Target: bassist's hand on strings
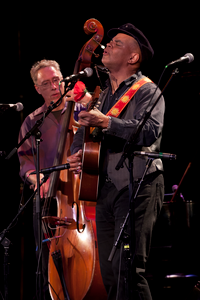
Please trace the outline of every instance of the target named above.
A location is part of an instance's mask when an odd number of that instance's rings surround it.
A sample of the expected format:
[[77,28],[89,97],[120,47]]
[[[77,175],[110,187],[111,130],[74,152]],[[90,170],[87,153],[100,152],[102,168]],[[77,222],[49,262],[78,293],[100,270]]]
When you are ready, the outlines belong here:
[[[35,191],[37,188],[37,179],[35,174],[31,174],[31,175],[29,174],[33,172],[36,170],[30,170],[26,172],[26,177],[30,184],[30,189],[33,189]],[[40,197],[42,198],[46,198],[48,192],[49,184],[49,179],[50,181],[49,177],[48,180],[42,184],[42,186],[40,188]],[[41,181],[44,176],[41,172],[40,175],[40,183]]]
[[70,168],[69,171],[73,171],[75,174],[79,174],[82,170],[82,150],[79,150],[78,152],[72,155],[67,158],[67,162],[70,164]]

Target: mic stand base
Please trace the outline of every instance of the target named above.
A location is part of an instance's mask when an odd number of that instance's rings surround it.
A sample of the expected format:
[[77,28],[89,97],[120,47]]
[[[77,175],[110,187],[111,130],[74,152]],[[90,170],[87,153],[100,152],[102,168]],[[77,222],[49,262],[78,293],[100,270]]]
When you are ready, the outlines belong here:
[[4,268],[4,299],[7,300],[9,299],[9,276],[10,270],[9,253],[9,249],[10,245],[12,245],[9,239],[6,238],[5,237],[1,243],[4,248],[4,264],[3,262]]
[[[37,191],[34,191],[34,192],[30,198],[27,201],[21,208],[18,212],[17,214],[6,229],[5,228],[0,236],[0,242],[4,248],[4,288],[5,294],[4,299],[7,300],[9,299],[9,275],[10,271],[9,254],[9,248],[12,244],[9,239],[5,237],[6,234],[16,221],[20,215],[24,210],[28,204],[33,198],[35,195]],[[46,174],[45,176],[41,182],[40,187],[48,178],[48,176]]]

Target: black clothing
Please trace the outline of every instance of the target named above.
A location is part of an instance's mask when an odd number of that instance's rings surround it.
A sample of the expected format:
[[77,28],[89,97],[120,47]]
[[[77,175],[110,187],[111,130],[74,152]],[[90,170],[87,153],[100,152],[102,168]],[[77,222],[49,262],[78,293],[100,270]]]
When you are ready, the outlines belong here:
[[[100,191],[97,203],[96,210],[97,236],[101,271],[103,280],[108,296],[109,300],[123,300],[128,299],[128,283],[126,287],[125,280],[127,273],[125,262],[125,256],[126,254],[122,247],[122,254],[120,254],[121,250],[118,248],[111,263],[108,260],[113,244],[117,240],[121,226],[123,223],[129,208],[129,201],[125,200],[129,197],[128,187],[123,188],[119,193],[112,182],[105,182],[105,183]],[[134,300],[148,300],[152,299],[148,284],[144,276],[146,262],[149,254],[152,232],[153,227],[161,209],[164,195],[164,190],[163,175],[156,172],[147,176],[143,183],[140,191],[135,203],[135,222],[136,244],[136,284],[134,296],[135,296]],[[120,275],[119,293],[118,298],[116,298],[119,269],[120,268]],[[121,269],[120,267],[120,255],[122,255],[122,262]],[[136,183],[134,191],[135,192],[138,186]],[[130,233],[130,228],[125,230]],[[123,243],[118,245],[123,247]]]
[[[125,266],[124,255],[122,252],[122,261],[120,266],[120,250],[117,250],[111,264],[108,259],[114,243],[119,233],[121,224],[122,224],[129,208],[129,193],[128,188],[130,175],[127,167],[128,163],[128,159],[125,160],[124,167],[117,172],[115,168],[123,152],[124,145],[132,133],[136,131],[138,125],[146,110],[148,111],[154,102],[160,94],[160,90],[156,88],[155,83],[146,83],[139,89],[118,118],[111,117],[111,121],[110,126],[106,129],[102,130],[102,134],[100,158],[100,180],[96,211],[97,234],[101,271],[103,280],[108,296],[108,300],[116,300],[119,270],[119,266],[120,270],[119,292],[117,300],[127,299],[127,283],[125,286]],[[135,200],[135,210],[133,213],[135,221],[135,236],[130,237],[136,240],[136,271],[134,274],[135,300],[151,300],[151,294],[146,279],[144,278],[145,266],[148,257],[153,227],[162,206],[164,195],[163,170],[162,161],[154,158],[148,170],[138,196]],[[165,106],[163,97],[161,97],[158,104],[154,109],[139,136],[134,150],[152,151],[159,152],[162,133]],[[112,96],[110,87],[103,91],[99,99],[101,103],[98,109],[105,114],[115,103],[135,82],[144,77],[140,71],[120,84],[116,91]],[[147,157],[134,157],[133,164],[133,176],[136,183],[142,176],[146,165]],[[82,147],[83,139],[83,129],[81,126],[75,135],[71,148],[72,154],[77,152]]]
[[[126,167],[120,168],[117,172],[115,168],[120,159],[123,152],[123,148],[125,143],[129,138],[131,134],[137,130],[137,127],[145,111],[149,109],[160,94],[160,90],[158,88],[154,96],[156,85],[153,83],[146,83],[140,88],[123,111],[118,118],[111,117],[111,127],[107,130],[103,130],[103,137],[101,143],[101,155],[100,157],[101,161],[100,166],[107,164],[106,165],[106,171],[108,175],[112,180],[118,190],[121,189],[129,184],[129,173]],[[153,151],[158,152],[160,151],[160,145],[162,134],[162,130],[164,119],[164,112],[165,106],[163,97],[161,97],[158,104],[157,104],[139,136],[137,141],[135,150],[141,150],[149,152]],[[144,77],[141,72],[138,72],[120,84],[120,85],[115,94],[118,100],[135,82]],[[135,180],[141,177],[146,164],[147,158],[143,157],[135,157],[134,160],[133,175]],[[75,153],[82,147],[83,139],[83,127],[80,127],[74,137],[73,143],[71,147],[71,154]],[[105,102],[111,102],[107,96],[109,91],[109,87],[101,93],[99,100],[101,103],[98,110],[105,112]],[[158,170],[162,171],[163,169],[162,161],[159,159],[154,159],[149,169],[147,174],[154,172]],[[128,159],[125,160],[126,164],[128,165]]]

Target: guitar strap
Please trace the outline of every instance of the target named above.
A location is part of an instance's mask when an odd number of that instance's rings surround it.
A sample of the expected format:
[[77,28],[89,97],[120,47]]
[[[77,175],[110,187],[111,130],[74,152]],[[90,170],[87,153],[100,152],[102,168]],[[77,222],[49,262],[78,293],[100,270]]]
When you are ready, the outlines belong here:
[[140,88],[140,87],[149,82],[153,82],[147,77],[144,77],[132,85],[128,90],[117,102],[108,112],[106,115],[107,116],[118,117],[123,110],[133,97]]
[[[106,116],[118,117],[123,110],[127,105],[136,93],[140,88],[140,87],[149,82],[153,82],[147,77],[144,77],[132,85],[126,92],[116,103],[107,113]],[[98,130],[97,127],[90,127],[90,133],[93,134],[93,140],[97,138],[98,136]],[[95,134],[93,133],[95,132]]]

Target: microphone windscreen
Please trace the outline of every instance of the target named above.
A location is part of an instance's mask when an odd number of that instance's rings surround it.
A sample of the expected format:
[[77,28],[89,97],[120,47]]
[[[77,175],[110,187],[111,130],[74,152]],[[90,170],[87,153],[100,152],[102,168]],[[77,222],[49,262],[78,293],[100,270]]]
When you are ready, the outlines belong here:
[[194,58],[193,54],[189,53],[188,53],[183,56],[186,57],[187,57],[189,61],[187,62],[190,63],[194,60]]
[[86,72],[87,77],[91,77],[93,73],[93,70],[90,68],[88,67],[84,69],[85,74]]
[[24,107],[22,103],[21,102],[17,102],[19,103],[16,103],[16,110],[19,111],[23,110]]
[[178,189],[178,185],[173,185],[172,187],[172,191],[173,193]]

